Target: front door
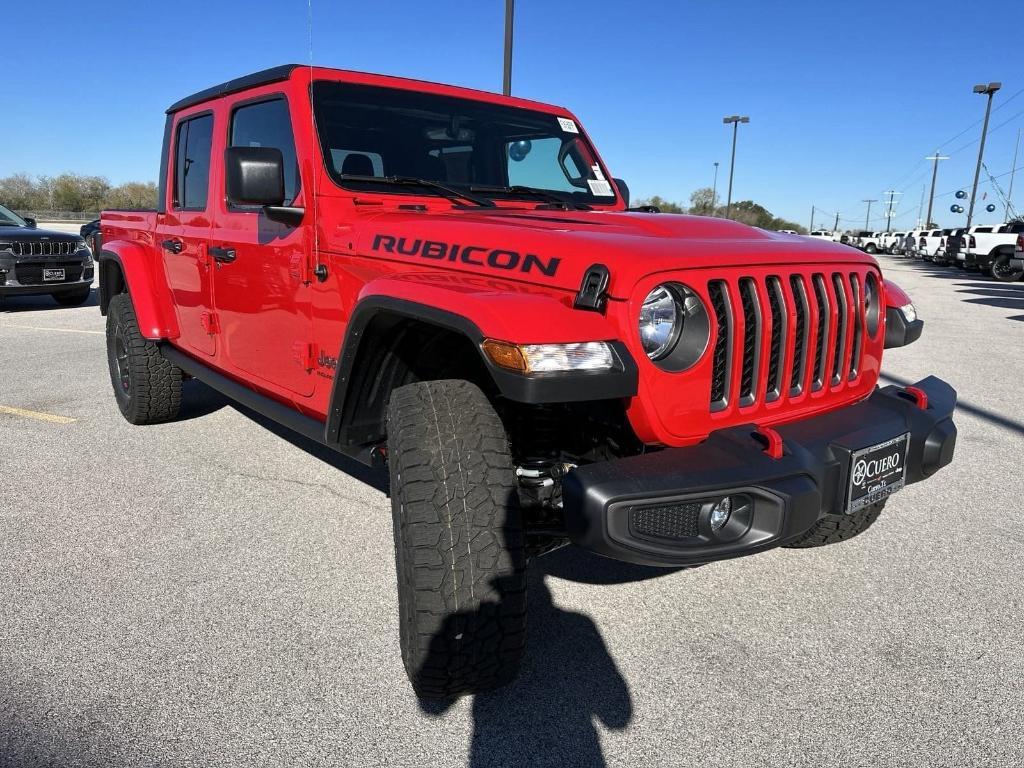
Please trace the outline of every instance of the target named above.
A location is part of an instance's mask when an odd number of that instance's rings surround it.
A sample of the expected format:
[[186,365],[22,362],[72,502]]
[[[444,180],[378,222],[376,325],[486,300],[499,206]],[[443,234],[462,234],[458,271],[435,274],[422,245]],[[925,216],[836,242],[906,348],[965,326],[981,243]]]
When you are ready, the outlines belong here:
[[175,133],[171,195],[166,214],[158,214],[156,230],[157,245],[162,255],[166,276],[177,314],[181,343],[185,347],[209,356],[216,354],[215,329],[211,325],[213,305],[212,282],[206,249],[212,226],[209,198],[210,163],[214,118],[211,112],[179,120]]
[[[210,242],[217,313],[228,366],[268,384],[307,397],[314,391],[311,304],[311,290],[308,271],[309,255],[304,227],[292,227],[268,220],[259,207],[229,206],[220,195],[213,237]],[[228,146],[273,147],[280,149],[284,158],[286,205],[292,204],[299,193],[300,180],[288,105],[283,95],[272,95],[263,100],[239,102],[229,113]]]

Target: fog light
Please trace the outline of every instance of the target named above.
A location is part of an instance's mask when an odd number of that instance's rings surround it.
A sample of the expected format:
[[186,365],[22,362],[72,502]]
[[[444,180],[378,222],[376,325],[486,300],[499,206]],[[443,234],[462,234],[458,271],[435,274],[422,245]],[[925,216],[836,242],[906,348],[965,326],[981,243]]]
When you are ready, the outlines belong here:
[[709,519],[710,524],[713,531],[719,531],[728,521],[731,515],[733,507],[732,497],[725,497],[714,505],[711,511]]

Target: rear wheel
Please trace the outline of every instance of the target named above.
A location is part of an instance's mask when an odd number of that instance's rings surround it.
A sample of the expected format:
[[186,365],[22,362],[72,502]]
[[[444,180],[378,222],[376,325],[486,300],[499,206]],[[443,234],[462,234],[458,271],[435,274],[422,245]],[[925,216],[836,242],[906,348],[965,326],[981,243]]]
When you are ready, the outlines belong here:
[[525,647],[526,599],[524,534],[516,479],[504,426],[480,388],[465,380],[418,382],[394,390],[388,407],[388,455],[395,543],[401,649],[403,662],[416,695],[429,698],[443,698],[494,689],[515,679]]
[[56,303],[62,306],[77,306],[88,300],[91,294],[91,286],[85,286],[75,291],[63,292],[52,294],[52,297]]
[[1024,274],[1024,269],[1012,267],[1010,264],[1011,257],[1007,254],[1001,254],[994,259],[991,266],[991,274],[997,280],[1004,282],[1012,282],[1020,279]]
[[179,412],[181,400],[182,370],[163,357],[156,343],[143,337],[140,332],[129,294],[120,294],[111,298],[108,309],[106,329],[108,366],[117,404],[125,419],[136,425],[160,423],[174,419]]
[[814,525],[799,538],[782,546],[793,548],[806,548],[823,546],[847,540],[865,531],[875,522],[887,502],[883,501],[863,508],[849,515],[843,514],[828,514],[818,519]]
[[873,243],[869,243],[866,247],[866,252],[873,255],[877,253],[877,248]]

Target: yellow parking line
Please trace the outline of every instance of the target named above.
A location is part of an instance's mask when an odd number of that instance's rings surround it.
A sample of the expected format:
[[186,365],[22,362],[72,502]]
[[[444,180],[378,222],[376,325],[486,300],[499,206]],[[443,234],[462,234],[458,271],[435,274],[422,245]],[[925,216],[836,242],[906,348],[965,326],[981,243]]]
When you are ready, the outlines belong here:
[[58,424],[70,424],[78,421],[73,418],[63,416],[0,405],[0,414],[4,414]]
[[77,329],[46,327],[8,323],[0,323],[0,329],[5,327],[40,331],[49,331],[73,333],[101,335],[105,335],[105,331],[100,331]]

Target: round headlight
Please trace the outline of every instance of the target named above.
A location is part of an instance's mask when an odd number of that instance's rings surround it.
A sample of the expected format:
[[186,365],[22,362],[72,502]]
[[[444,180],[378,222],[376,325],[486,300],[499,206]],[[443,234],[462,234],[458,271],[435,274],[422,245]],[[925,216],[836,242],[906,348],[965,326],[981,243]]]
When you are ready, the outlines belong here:
[[669,286],[659,285],[650,292],[645,299],[641,308],[639,318],[639,333],[644,350],[651,360],[658,360],[670,352],[679,336],[683,321],[680,304],[676,294]]

